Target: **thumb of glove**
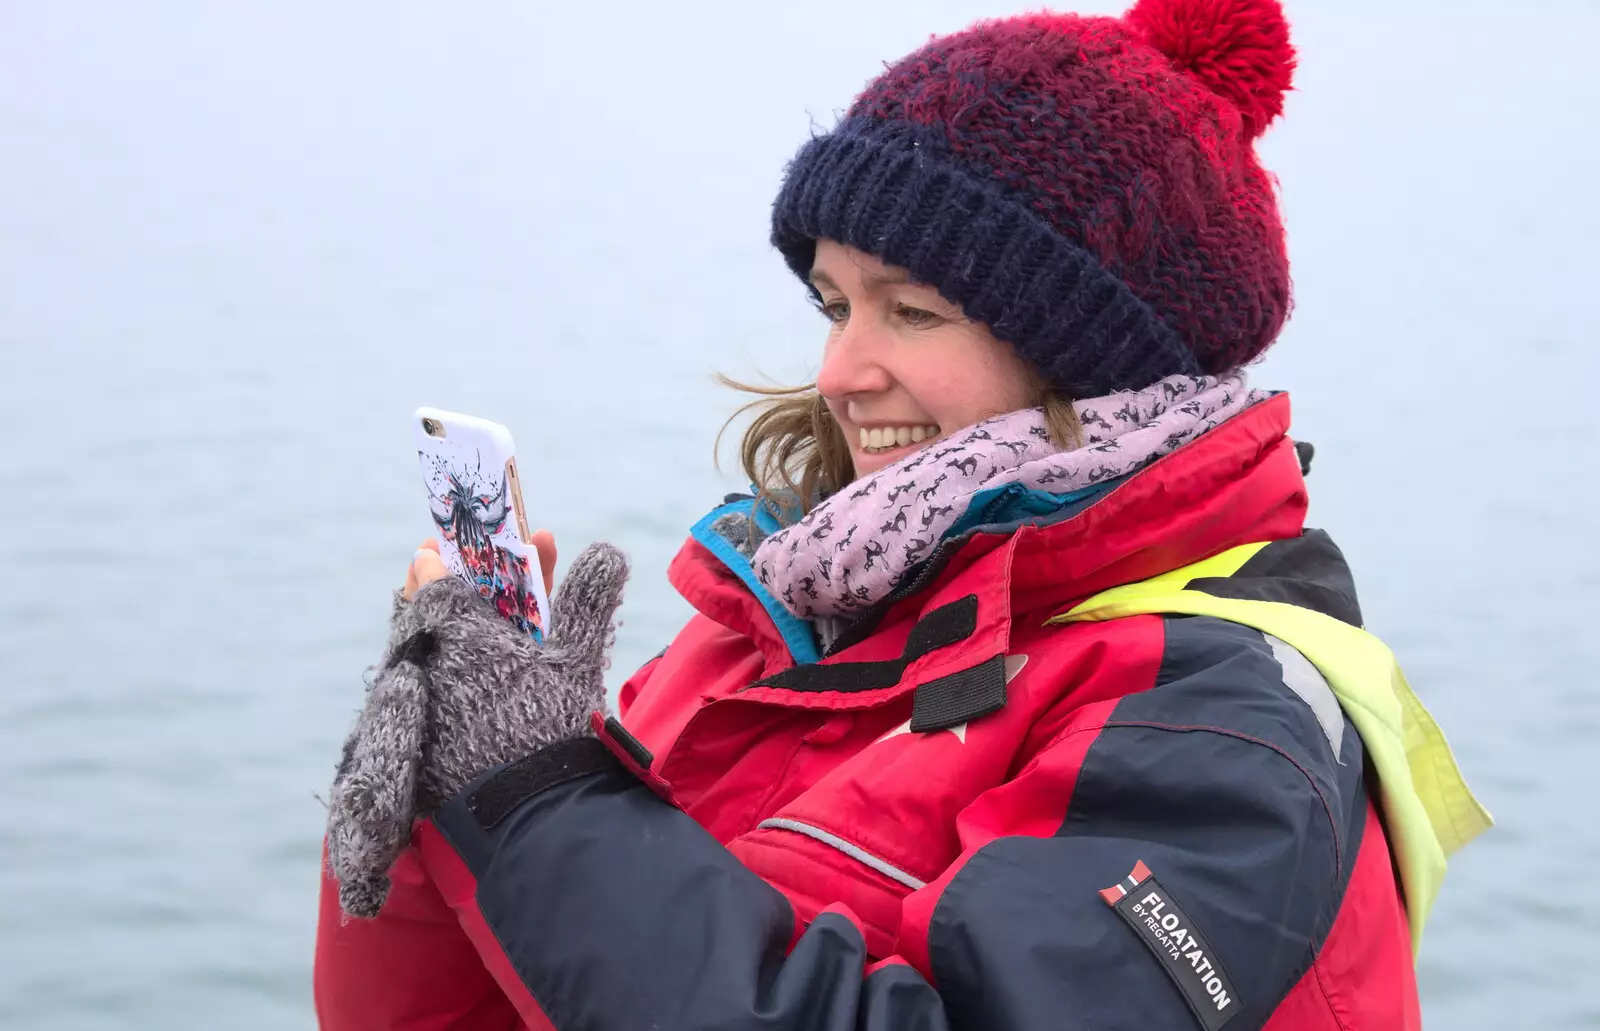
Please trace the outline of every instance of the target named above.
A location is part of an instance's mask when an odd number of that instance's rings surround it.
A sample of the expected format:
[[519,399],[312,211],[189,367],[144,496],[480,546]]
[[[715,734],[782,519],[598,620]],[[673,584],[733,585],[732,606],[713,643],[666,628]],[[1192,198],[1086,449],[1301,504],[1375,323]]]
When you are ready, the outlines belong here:
[[614,636],[614,615],[622,600],[623,590],[629,575],[628,561],[622,551],[609,543],[597,542],[588,546],[574,561],[560,585],[552,602],[550,645],[578,660],[601,661]]
[[389,887],[388,870],[408,843],[416,808],[416,793],[424,743],[427,689],[419,669],[410,661],[401,661],[380,674],[368,704],[351,735],[330,795],[327,835],[328,863],[340,886],[340,904],[348,915],[365,918],[375,917],[385,901]]

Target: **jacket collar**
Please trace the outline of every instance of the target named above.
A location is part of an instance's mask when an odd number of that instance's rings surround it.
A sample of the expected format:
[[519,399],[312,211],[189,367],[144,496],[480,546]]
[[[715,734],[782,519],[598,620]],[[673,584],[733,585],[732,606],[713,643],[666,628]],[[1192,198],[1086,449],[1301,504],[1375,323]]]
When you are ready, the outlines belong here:
[[[950,601],[952,592],[977,589],[984,600],[985,637],[1000,646],[1012,613],[1059,608],[1115,586],[1147,579],[1246,542],[1297,536],[1302,530],[1308,501],[1298,458],[1287,435],[1291,407],[1286,393],[1256,405],[1126,479],[1114,489],[1084,506],[1022,524],[976,527],[962,537],[946,541],[922,573],[842,637],[835,652],[850,652],[879,625],[924,613]],[[767,674],[816,657],[792,646],[794,628],[782,625],[733,563],[692,537],[669,566],[669,579],[682,596],[707,617],[749,638],[764,656]]]

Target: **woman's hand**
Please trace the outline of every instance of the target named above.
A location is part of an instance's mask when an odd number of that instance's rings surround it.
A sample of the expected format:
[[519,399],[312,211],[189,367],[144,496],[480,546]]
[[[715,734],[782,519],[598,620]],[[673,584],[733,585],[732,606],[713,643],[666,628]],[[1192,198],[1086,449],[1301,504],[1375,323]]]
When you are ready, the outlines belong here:
[[[589,734],[589,714],[604,707],[603,677],[628,569],[622,552],[608,543],[591,544],[573,563],[551,605],[551,625],[543,646],[513,627],[462,580],[448,575],[432,541],[415,556],[392,615],[390,643],[343,752],[330,795],[328,834],[329,864],[340,885],[340,905],[352,916],[375,917],[388,893],[388,869],[409,841],[412,825],[483,773],[554,743]],[[548,584],[555,554],[553,537],[542,531],[534,537]]]
[[[403,601],[410,601],[420,587],[443,578],[449,574],[439,552],[439,542],[431,538],[422,543],[408,568],[402,595]],[[547,598],[552,594],[557,552],[553,534],[544,528],[534,531],[531,539],[539,558]]]

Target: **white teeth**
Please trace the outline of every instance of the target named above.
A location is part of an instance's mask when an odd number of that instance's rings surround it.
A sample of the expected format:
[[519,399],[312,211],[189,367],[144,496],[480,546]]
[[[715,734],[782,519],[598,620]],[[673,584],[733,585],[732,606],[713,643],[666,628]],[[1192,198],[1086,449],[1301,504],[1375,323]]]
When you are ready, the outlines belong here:
[[938,425],[927,425],[869,429],[859,428],[860,446],[865,450],[883,450],[896,448],[936,438],[939,432]]

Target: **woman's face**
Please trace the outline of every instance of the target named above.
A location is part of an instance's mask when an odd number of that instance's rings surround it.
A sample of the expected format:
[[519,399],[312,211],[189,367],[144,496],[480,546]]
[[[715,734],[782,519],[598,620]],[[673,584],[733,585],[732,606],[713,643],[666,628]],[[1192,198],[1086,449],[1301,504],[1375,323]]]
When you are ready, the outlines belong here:
[[848,441],[857,477],[867,475],[975,422],[1037,403],[1035,379],[1010,346],[995,339],[986,327],[965,317],[959,307],[944,299],[934,288],[911,282],[905,269],[887,265],[867,253],[826,239],[818,242],[810,280],[822,296],[820,307],[830,326],[817,386]]

